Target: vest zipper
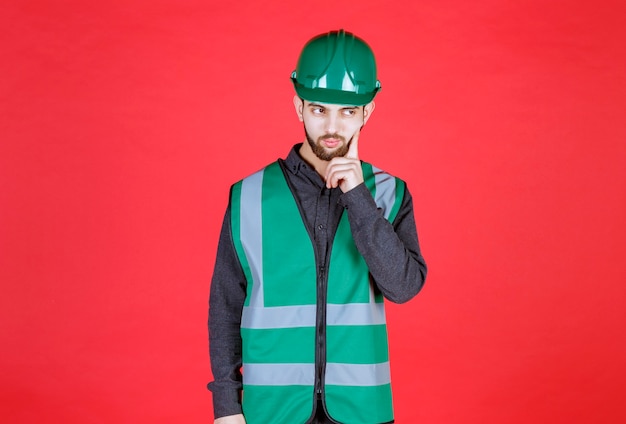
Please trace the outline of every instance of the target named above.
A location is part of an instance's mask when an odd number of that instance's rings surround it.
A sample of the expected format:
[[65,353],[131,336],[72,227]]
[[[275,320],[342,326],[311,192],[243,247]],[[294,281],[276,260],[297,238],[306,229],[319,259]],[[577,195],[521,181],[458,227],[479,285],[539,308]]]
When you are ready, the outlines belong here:
[[325,336],[326,322],[326,288],[327,284],[326,275],[326,268],[323,266],[318,266],[318,289],[316,329],[317,338],[316,347],[316,391],[318,400],[323,398],[324,375],[326,360],[326,340]]
[[[314,248],[314,254],[317,267],[317,281],[316,328],[315,377],[313,416],[315,415],[319,399],[323,408],[327,415],[324,396],[324,388],[326,361],[326,314],[327,292],[328,278],[326,265],[330,259],[330,255],[332,248],[332,243],[334,236],[328,240],[324,257],[322,259],[316,244],[314,231],[306,221],[304,212],[300,201],[290,180],[287,175],[287,171],[283,160],[279,159],[278,161],[288,186],[293,195]],[[324,194],[330,197],[330,190]]]

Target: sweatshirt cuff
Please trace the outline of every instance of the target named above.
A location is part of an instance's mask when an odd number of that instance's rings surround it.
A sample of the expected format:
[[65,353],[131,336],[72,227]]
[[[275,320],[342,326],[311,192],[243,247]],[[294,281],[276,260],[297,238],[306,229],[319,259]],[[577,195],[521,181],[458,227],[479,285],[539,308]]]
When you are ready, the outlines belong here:
[[340,196],[338,202],[341,206],[348,210],[349,215],[353,219],[359,220],[371,218],[379,214],[377,205],[371,193],[363,182],[356,187]]
[[213,404],[214,418],[216,419],[225,416],[240,414],[242,414],[242,404],[241,406],[239,391],[227,390],[229,391],[213,391]]

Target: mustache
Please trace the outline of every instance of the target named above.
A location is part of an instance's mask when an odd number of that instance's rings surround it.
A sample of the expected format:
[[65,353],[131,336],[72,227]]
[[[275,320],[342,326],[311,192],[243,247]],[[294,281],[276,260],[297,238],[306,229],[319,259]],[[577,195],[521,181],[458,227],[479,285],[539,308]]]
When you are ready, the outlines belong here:
[[329,139],[336,139],[340,140],[344,142],[346,141],[345,137],[335,133],[331,134],[326,134],[318,138],[318,141],[323,141]]

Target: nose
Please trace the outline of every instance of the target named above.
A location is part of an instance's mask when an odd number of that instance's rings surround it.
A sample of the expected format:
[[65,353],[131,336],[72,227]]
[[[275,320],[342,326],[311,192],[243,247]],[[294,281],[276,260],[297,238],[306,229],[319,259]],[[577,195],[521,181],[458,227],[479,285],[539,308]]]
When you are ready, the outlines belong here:
[[338,131],[339,121],[338,117],[334,114],[330,114],[327,116],[326,123],[326,127],[325,129],[327,133],[332,134],[337,133]]

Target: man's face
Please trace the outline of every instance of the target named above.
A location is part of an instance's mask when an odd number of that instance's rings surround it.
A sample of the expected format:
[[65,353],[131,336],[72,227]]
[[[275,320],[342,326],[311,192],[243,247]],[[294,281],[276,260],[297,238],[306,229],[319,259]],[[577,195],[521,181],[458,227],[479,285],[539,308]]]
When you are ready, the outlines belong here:
[[300,119],[303,123],[307,140],[314,154],[321,160],[328,161],[335,157],[345,156],[348,151],[349,145],[354,135],[358,133],[367,120],[373,108],[373,103],[363,106],[353,106],[311,102],[295,97],[294,102]]

